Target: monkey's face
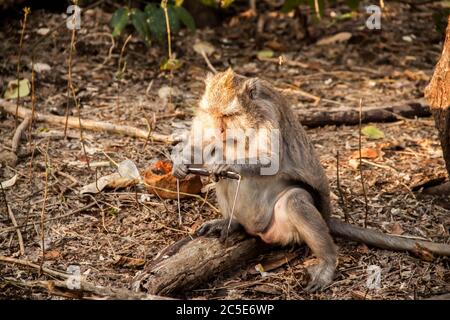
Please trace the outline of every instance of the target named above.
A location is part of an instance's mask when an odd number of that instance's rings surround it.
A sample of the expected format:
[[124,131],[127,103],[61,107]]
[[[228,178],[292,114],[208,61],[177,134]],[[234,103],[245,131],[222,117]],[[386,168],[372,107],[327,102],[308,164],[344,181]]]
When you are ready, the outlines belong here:
[[226,71],[213,75],[209,73],[206,80],[206,88],[204,93],[200,102],[200,108],[216,117],[236,117],[246,115],[253,114],[254,105],[253,101],[256,95],[257,83],[258,79],[252,79],[239,75],[235,74],[231,68]]

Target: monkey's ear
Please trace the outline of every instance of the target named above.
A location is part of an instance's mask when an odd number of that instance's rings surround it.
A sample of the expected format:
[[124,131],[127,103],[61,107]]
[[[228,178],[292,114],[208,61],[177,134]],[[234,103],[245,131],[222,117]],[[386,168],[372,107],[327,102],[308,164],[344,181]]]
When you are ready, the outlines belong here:
[[244,84],[244,90],[246,95],[252,100],[256,99],[258,95],[259,91],[259,79],[257,78],[251,78],[247,80],[246,80]]
[[213,73],[209,72],[208,72],[206,76],[205,83],[208,86],[211,82],[214,76]]

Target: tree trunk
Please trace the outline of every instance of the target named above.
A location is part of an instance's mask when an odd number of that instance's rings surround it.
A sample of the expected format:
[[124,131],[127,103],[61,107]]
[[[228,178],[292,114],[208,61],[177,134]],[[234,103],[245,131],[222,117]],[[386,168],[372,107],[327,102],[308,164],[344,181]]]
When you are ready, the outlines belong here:
[[435,121],[435,123],[438,133],[448,174],[450,175],[450,112],[449,108],[450,104],[450,15],[449,17],[446,32],[446,36],[441,57],[437,64],[432,78],[429,84],[425,90],[425,96],[430,105]]

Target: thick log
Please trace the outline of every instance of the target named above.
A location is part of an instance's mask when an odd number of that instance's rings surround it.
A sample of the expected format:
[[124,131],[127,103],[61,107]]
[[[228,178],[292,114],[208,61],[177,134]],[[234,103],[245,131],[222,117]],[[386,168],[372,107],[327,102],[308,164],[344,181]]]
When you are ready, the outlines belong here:
[[185,238],[168,247],[144,268],[144,272],[135,278],[135,283],[138,283],[147,290],[149,294],[160,294],[169,295],[186,291],[191,290],[205,283],[219,274],[236,270],[245,265],[264,251],[269,247],[256,238],[250,238],[241,234],[234,234],[229,237],[227,243],[222,243],[216,238],[209,237]]
[[[410,102],[404,102],[400,104],[396,104],[391,106],[371,107],[363,108],[362,113],[362,123],[366,123],[371,122],[375,123],[380,122],[393,122],[398,121],[404,118],[427,117],[432,116],[428,106],[419,101],[412,101]],[[314,109],[302,111],[299,115],[299,119],[302,124],[309,127],[317,127],[327,125],[355,125],[359,124],[359,110],[355,108],[314,108]]]

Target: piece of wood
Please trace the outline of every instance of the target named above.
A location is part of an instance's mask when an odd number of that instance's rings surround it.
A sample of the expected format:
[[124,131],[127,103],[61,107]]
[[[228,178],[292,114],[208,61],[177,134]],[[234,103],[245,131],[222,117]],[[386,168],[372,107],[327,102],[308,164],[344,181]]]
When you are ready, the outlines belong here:
[[269,247],[256,238],[250,238],[242,234],[234,234],[229,237],[227,243],[221,243],[217,238],[211,237],[185,238],[168,247],[144,268],[144,272],[135,279],[143,287],[151,294],[168,295],[191,290],[206,283],[217,275],[228,271],[232,271],[246,265]]
[[[362,123],[393,122],[401,120],[404,118],[427,117],[432,116],[428,106],[420,101],[397,103],[391,106],[373,107],[362,108],[361,119]],[[341,108],[315,108],[299,112],[299,121],[305,126],[312,127],[316,127],[328,125],[359,125],[359,110],[355,108]]]
[[425,96],[431,107],[439,137],[442,149],[447,171],[450,177],[450,108],[449,110],[450,102],[450,15],[449,17],[446,32],[446,36],[441,57],[437,64],[434,72],[429,84],[425,90]]
[[21,123],[17,128],[14,134],[11,145],[13,152],[17,154],[18,149],[19,147],[20,141],[24,132],[26,128],[28,128],[31,118],[29,117],[25,117]]
[[[138,128],[123,125],[119,125],[98,121],[81,119],[81,124],[84,130],[101,131],[111,133],[120,134],[137,138],[148,139],[149,137],[149,132]],[[44,114],[36,112],[35,115],[35,120],[54,124],[65,125],[66,119],[65,117],[53,115]],[[167,143],[173,143],[179,141],[178,138],[168,135],[151,132],[150,137],[151,140]],[[4,99],[0,99],[0,107],[6,112],[15,115],[16,105]],[[21,118],[31,117],[32,110],[23,107],[19,107],[18,112],[18,116]],[[75,117],[68,117],[68,127],[73,128],[80,128],[79,118]]]

